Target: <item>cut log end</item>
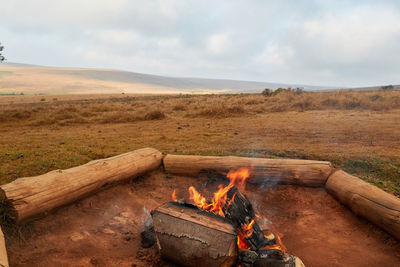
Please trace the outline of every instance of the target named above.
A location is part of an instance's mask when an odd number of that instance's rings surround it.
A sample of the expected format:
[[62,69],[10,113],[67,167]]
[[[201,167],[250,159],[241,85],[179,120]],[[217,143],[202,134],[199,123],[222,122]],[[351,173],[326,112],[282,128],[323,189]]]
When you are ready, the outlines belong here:
[[14,224],[17,220],[18,222],[18,213],[14,206],[12,201],[8,199],[7,198],[5,193],[3,189],[0,188],[0,223],[1,225],[5,225]]
[[6,247],[4,236],[2,230],[0,226],[0,266],[3,267],[9,267],[7,252]]
[[153,222],[159,248],[162,256],[167,259],[186,266],[205,266],[209,267],[224,266],[232,266],[235,262],[237,257],[236,234],[232,225],[223,218],[217,215],[203,211],[193,206],[185,204],[180,204],[176,202],[168,202],[159,207],[152,212]]

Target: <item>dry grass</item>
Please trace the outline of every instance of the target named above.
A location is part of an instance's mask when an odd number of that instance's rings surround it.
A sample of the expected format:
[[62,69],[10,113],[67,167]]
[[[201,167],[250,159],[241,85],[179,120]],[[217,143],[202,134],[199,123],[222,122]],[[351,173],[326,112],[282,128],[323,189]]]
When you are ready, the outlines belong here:
[[52,102],[40,101],[40,103],[11,103],[0,105],[0,122],[9,123],[27,124],[35,126],[54,124],[63,125],[81,123],[129,123],[142,120],[163,119],[166,114],[172,113],[179,116],[217,118],[225,118],[235,116],[241,116],[245,114],[255,114],[275,112],[322,110],[359,110],[386,111],[400,108],[400,91],[376,92],[356,92],[336,91],[327,93],[305,93],[298,95],[291,92],[283,92],[275,96],[267,97],[260,95],[216,95],[198,96],[194,95],[166,96],[144,96],[138,97],[130,96],[101,99],[85,99],[69,101],[61,101],[57,100]]
[[374,92],[352,92],[339,91],[327,93],[305,93],[298,95],[286,91],[270,98],[261,95],[190,95],[144,96],[125,95],[80,97],[57,96],[41,102],[39,97],[34,101],[28,101],[29,95],[12,98],[0,98],[0,181],[7,182],[21,176],[37,175],[58,168],[66,168],[84,163],[90,160],[110,156],[146,146],[152,146],[169,153],[224,155],[237,155],[315,159],[332,161],[336,165],[396,194],[400,194],[400,91]]

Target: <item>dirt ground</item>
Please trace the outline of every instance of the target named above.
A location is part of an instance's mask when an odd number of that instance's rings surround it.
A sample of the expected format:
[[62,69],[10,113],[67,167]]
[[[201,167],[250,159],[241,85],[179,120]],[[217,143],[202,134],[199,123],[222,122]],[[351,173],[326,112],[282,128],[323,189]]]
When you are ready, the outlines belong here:
[[[10,266],[174,266],[160,259],[155,247],[146,249],[140,246],[140,233],[150,211],[166,201],[170,200],[171,192],[176,188],[178,197],[187,197],[187,187],[194,184],[199,191],[211,192],[222,182],[217,179],[178,177],[172,177],[160,171],[156,171],[148,175],[138,178],[126,183],[107,188],[94,195],[58,210],[21,228],[18,234],[9,231],[6,235]],[[260,215],[273,222],[274,227],[284,235],[283,240],[289,253],[299,256],[307,267],[314,266],[400,266],[400,243],[378,228],[355,216],[346,208],[342,206],[322,189],[287,186],[268,187],[248,185],[246,193]],[[265,220],[261,220],[259,224],[264,224]]]

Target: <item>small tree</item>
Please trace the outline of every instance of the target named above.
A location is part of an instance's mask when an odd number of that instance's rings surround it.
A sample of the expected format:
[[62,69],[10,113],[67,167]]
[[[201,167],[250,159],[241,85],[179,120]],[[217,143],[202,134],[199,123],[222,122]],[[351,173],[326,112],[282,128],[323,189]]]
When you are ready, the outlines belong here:
[[273,94],[273,90],[268,88],[265,88],[262,92],[263,95],[267,96],[271,96]]
[[381,86],[381,90],[386,91],[395,89],[394,88],[394,86],[392,85],[388,85],[384,86]]
[[293,91],[297,94],[299,94],[303,93],[303,88],[302,87],[298,87]]
[[7,60],[5,58],[2,54],[2,52],[4,48],[1,44],[0,42],[0,62],[5,61],[3,60]]
[[277,95],[282,92],[286,92],[290,90],[289,89],[283,88],[277,88],[273,93],[274,96]]

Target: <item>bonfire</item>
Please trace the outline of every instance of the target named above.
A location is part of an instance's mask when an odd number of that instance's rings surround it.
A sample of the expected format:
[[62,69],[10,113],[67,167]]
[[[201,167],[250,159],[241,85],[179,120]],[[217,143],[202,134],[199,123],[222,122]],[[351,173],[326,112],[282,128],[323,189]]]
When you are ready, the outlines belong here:
[[158,245],[162,255],[166,258],[183,265],[192,266],[304,266],[299,258],[286,254],[286,249],[281,240],[281,234],[272,229],[261,229],[258,222],[261,216],[256,214],[251,203],[244,193],[246,182],[250,176],[251,170],[243,167],[228,173],[229,184],[225,186],[220,184],[217,191],[213,193],[212,199],[208,200],[192,186],[188,187],[190,203],[183,200],[178,200],[176,191],[171,192],[172,202],[166,203],[152,212]]

